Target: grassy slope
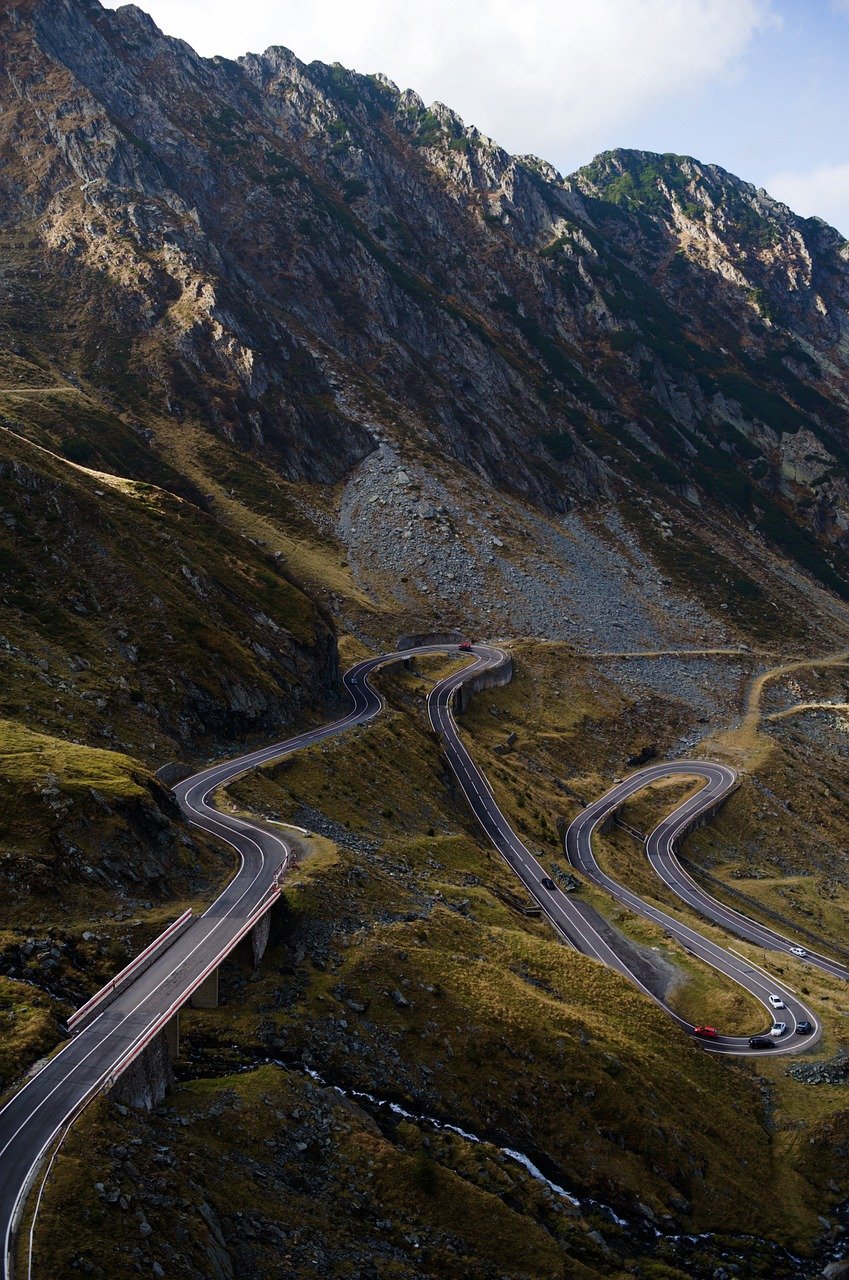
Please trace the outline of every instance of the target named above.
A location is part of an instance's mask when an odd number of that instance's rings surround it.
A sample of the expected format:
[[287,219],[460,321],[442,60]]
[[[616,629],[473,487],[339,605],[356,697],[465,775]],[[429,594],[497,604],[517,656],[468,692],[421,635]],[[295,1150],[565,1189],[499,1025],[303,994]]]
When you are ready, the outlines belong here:
[[[16,433],[108,480],[123,476],[142,485],[154,485],[204,508],[220,526],[266,550],[263,560],[274,558],[290,580],[306,585],[312,596],[322,598],[335,591],[374,622],[374,604],[358,589],[346,564],[345,550],[328,531],[322,515],[334,505],[333,487],[296,485],[282,479],[274,469],[275,455],[248,457],[243,449],[194,421],[182,421],[177,431],[173,419],[162,419],[134,393],[128,397],[129,408],[121,412],[84,380],[79,388],[67,384],[47,354],[30,350],[28,359],[0,350],[0,422]],[[306,615],[309,608],[300,601],[298,609]]]
[[204,838],[191,838],[181,829],[173,800],[142,764],[121,753],[86,746],[26,729],[11,720],[0,721],[0,882],[4,885],[0,910],[0,1002],[6,1023],[0,1055],[0,1088],[60,1041],[60,1026],[73,1007],[124,964],[187,905],[203,901],[232,870],[231,859]]
[[[808,711],[792,715],[783,714],[811,701],[838,701],[845,696],[849,667],[844,654],[810,664],[782,667],[761,677],[750,692],[748,712],[739,728],[717,738],[715,748],[737,758],[750,775],[714,825],[693,835],[685,849],[697,867],[703,867],[712,877],[710,888],[717,890],[716,879],[768,906],[778,917],[763,916],[782,932],[792,932],[796,922],[809,930],[827,947],[830,942],[843,946],[849,914],[849,896],[845,884],[845,850],[849,841],[846,814],[846,777],[847,751],[845,718],[840,712]],[[730,904],[757,912],[757,905],[727,896]]]
[[[313,877],[291,896],[287,930],[256,984],[231,974],[227,1014],[192,1013],[186,1041],[197,1071],[239,1059],[239,1053],[299,1057],[305,1052],[328,1079],[413,1102],[484,1134],[503,1133],[530,1152],[543,1152],[567,1181],[626,1206],[636,1196],[660,1212],[683,1212],[692,1229],[758,1230],[797,1240],[813,1228],[814,1193],[793,1171],[779,1173],[756,1082],[747,1068],[717,1061],[700,1052],[623,979],[555,943],[544,926],[511,913],[496,896],[510,873],[465,830],[466,818],[444,791],[438,749],[411,705],[424,681],[406,674],[388,681],[395,710],[372,727],[300,755],[291,764],[242,779],[232,788],[240,806],[273,808],[287,818],[305,801],[380,843],[375,851],[340,850],[340,866]],[[379,768],[379,796],[372,775],[379,752],[398,767]],[[419,786],[410,789],[410,758]]]
[[205,875],[222,873],[221,858],[210,859],[206,845],[195,843],[177,830],[178,811],[172,797],[144,766],[122,753],[89,747],[25,729],[11,721],[0,721],[0,794],[3,798],[0,837],[5,851],[2,861],[6,892],[0,918],[0,925],[19,932],[43,927],[54,917],[56,904],[62,903],[65,927],[82,929],[119,900],[132,903],[135,896],[148,894],[165,902],[198,885]]
[[[544,850],[553,848],[546,812],[572,817],[578,808],[568,798],[568,791],[591,799],[623,770],[623,757],[655,740],[660,755],[680,723],[674,705],[658,708],[650,695],[639,699],[639,714],[631,714],[618,689],[606,689],[598,674],[582,658],[574,662],[561,646],[524,644],[514,684],[478,697],[464,721],[470,747],[482,761],[481,742],[504,741],[505,730],[518,733],[514,750],[490,762],[489,774],[514,821]],[[739,858],[754,839],[762,857],[792,873],[777,904],[789,918],[811,925],[813,919],[837,941],[845,932],[839,850],[847,846],[840,827],[844,758],[824,755],[822,741],[795,752],[792,761],[745,725],[746,758],[770,763],[754,778],[744,777],[742,786],[717,818],[689,838],[685,850],[697,858],[700,850],[721,848]],[[777,1145],[792,1148],[794,1158],[811,1171],[799,1130],[815,1148],[828,1147],[823,1135],[846,1124],[840,1090],[814,1090],[787,1078],[782,1064],[769,1064],[766,1073],[777,1092]],[[833,1018],[846,1004],[843,988],[789,958],[780,962],[751,948],[752,958],[780,973],[809,996],[828,1028],[823,1052],[831,1052],[845,1037],[842,1020]],[[749,1007],[733,987],[724,988],[698,967],[690,966],[690,982],[673,996],[686,1017],[747,1018]],[[625,883],[669,906],[630,837],[614,830],[599,842],[602,859],[611,858]],[[662,802],[642,795],[623,816],[645,830],[661,815]],[[608,906],[607,911],[621,928],[639,940],[664,945],[649,927]],[[813,1180],[824,1188],[837,1164],[828,1157]],[[706,754],[729,755],[724,736],[706,745]],[[770,899],[770,880],[741,886]],[[840,694],[840,668],[836,668],[826,696]],[[587,758],[600,764],[601,778],[587,772]],[[676,912],[701,929],[705,925],[676,906]],[[604,911],[603,895],[587,895]],[[623,726],[633,726],[633,740],[623,736]],[[818,849],[818,859],[810,860],[811,841]],[[687,969],[689,963],[679,954],[673,958]],[[717,929],[716,940],[729,941]]]
[[[153,1123],[141,1114],[122,1122],[122,1143],[130,1143],[139,1182],[128,1176],[126,1159],[116,1158],[114,1111],[100,1102],[73,1137],[44,1198],[42,1237],[53,1245],[36,1253],[39,1275],[59,1278],[81,1257],[100,1274],[114,1274],[116,1265],[129,1267],[141,1255],[148,1268],[155,1259],[187,1276],[218,1274],[224,1249],[239,1274],[314,1277],[318,1270],[332,1275],[377,1274],[403,1280],[417,1276],[512,1277],[589,1280],[604,1268],[604,1253],[579,1219],[558,1205],[523,1171],[488,1146],[473,1146],[456,1137],[432,1137],[405,1123],[389,1139],[365,1112],[299,1075],[267,1065],[250,1074],[187,1084],[176,1093],[170,1118]],[[186,1226],[172,1241],[162,1236],[159,1213],[144,1204],[146,1184],[155,1184],[169,1205],[179,1203]],[[160,1228],[149,1241],[140,1243],[138,1217],[99,1195],[89,1177],[93,1159],[103,1174],[108,1197],[116,1190]],[[73,1201],[89,1229],[75,1240],[61,1237],[65,1204]],[[156,1159],[154,1144],[162,1138],[168,1144],[165,1158]],[[587,1261],[572,1257],[564,1267],[563,1248]]]
[[[245,539],[235,539],[194,504],[147,482],[81,468],[6,431],[0,463],[0,562],[3,584],[0,612],[0,657],[4,675],[0,697],[0,959],[8,1024],[0,1076],[13,1076],[58,1037],[57,1019],[114,971],[187,902],[203,901],[231,871],[231,856],[184,834],[176,807],[148,769],[176,756],[197,756],[222,737],[242,739],[253,728],[287,723],[332,692],[333,665],[329,631],[313,604],[285,577],[271,557]],[[140,471],[142,450],[132,433],[110,422],[111,463]],[[42,952],[25,955],[26,938],[48,939],[62,950],[55,967]],[[103,945],[83,943],[81,934],[94,928]],[[92,415],[87,407],[80,420],[92,430]],[[55,994],[42,1001],[39,986]]]
[[[607,785],[628,752],[641,748],[647,735],[657,734],[662,755],[663,735],[678,727],[676,707],[640,698],[640,717],[625,714],[628,702],[581,660],[576,660],[561,646],[524,644],[512,685],[478,696],[462,722],[469,746],[488,774],[513,821],[542,853],[564,863],[552,819],[558,812],[568,818],[578,810],[568,791],[590,797]],[[397,711],[358,735],[357,763],[351,762],[352,741],[345,739],[309,756],[300,756],[276,774],[276,783],[257,774],[239,783],[241,797],[256,808],[271,799],[285,811],[303,800],[356,828],[396,841],[399,830],[447,832],[445,821],[457,820],[473,836],[468,848],[481,849],[462,801],[446,813],[435,805],[438,756],[430,766],[432,747],[426,756]],[[688,978],[674,995],[684,1014],[747,1028],[760,1012],[731,984],[726,985],[672,947],[668,954]],[[704,923],[665,898],[630,838],[623,833],[603,838],[603,858],[619,853],[621,878],[704,929]],[[636,799],[627,817],[646,828],[680,797],[681,788],[672,788],[665,800],[663,791]],[[621,911],[598,895],[593,902],[640,942],[666,946],[654,927]],[[422,724],[412,701],[414,676],[392,677],[396,708],[402,707]],[[836,995],[821,981],[808,986],[820,1012],[826,1014]],[[507,732],[518,733],[513,750],[498,757],[486,750],[504,740]],[[415,798],[408,793],[406,760],[414,760],[414,776],[422,781]],[[547,942],[546,928],[524,922],[521,928]],[[477,916],[488,924],[502,923],[480,912],[474,895],[466,891]],[[603,779],[587,771],[588,760],[600,761]],[[634,724],[634,742],[622,738],[622,724]],[[503,868],[483,846],[488,866]],[[790,981],[799,978],[792,962],[787,962]],[[713,828],[710,824],[693,839],[705,838]],[[381,809],[372,791],[379,786]],[[407,838],[405,849],[419,847]],[[728,941],[718,929],[717,941]]]
[[27,1067],[52,1049],[59,1041],[58,1015],[49,996],[30,985],[25,985],[0,976],[0,1024],[2,1031],[0,1038],[0,1088],[20,1074],[22,1067]]
[[226,730],[240,686],[250,693],[237,718],[243,730],[268,707],[302,702],[301,679],[328,640],[313,605],[285,578],[274,562],[245,540],[234,541],[196,507],[159,489],[141,485],[113,485],[6,435],[0,482],[6,520],[0,528],[0,553],[7,579],[3,627],[15,679],[5,687],[4,714],[59,729],[74,721],[83,732],[102,732],[106,721],[113,736],[130,738],[139,754],[161,761],[169,752],[168,738],[203,734],[202,714]]

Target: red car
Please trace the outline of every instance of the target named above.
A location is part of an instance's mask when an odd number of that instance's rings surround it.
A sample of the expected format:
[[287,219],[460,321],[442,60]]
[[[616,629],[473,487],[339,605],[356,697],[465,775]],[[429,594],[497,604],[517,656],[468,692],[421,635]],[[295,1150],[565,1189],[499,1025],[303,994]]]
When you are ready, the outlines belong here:
[[463,652],[472,652],[472,646],[471,642],[467,641],[463,641],[458,645],[459,650]]
[[694,1029],[694,1035],[704,1038],[713,1039],[717,1038],[718,1034],[716,1029],[711,1026],[696,1026]]

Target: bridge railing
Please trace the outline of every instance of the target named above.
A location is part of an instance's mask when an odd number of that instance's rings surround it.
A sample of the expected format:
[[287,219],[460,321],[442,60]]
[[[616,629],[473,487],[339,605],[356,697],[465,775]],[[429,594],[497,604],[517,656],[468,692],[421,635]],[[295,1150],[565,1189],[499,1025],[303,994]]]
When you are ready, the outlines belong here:
[[153,964],[156,959],[172,944],[189,925],[194,915],[190,907],[177,919],[173,922],[123,969],[71,1015],[67,1023],[69,1031],[78,1032],[89,1021],[101,1007],[107,1004],[132,981]]

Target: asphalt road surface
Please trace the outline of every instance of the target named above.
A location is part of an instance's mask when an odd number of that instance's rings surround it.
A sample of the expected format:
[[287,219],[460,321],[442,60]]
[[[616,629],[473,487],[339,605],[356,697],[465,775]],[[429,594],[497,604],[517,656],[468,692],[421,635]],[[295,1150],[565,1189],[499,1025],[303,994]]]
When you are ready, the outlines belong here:
[[[728,767],[704,762],[681,761],[657,764],[630,777],[587,808],[571,824],[566,835],[566,853],[575,868],[634,911],[658,923],[693,954],[749,991],[764,1007],[767,1019],[750,1034],[766,1035],[775,1020],[787,1023],[787,1032],[768,1049],[751,1049],[748,1037],[717,1036],[716,1040],[699,1040],[707,1051],[737,1055],[778,1055],[802,1051],[822,1038],[818,1018],[788,985],[643,900],[603,873],[592,851],[592,832],[619,809],[626,798],[660,778],[691,774],[705,778],[705,786],[668,816],[649,837],[648,847],[653,866],[675,892],[694,905],[697,894],[711,920],[726,924],[726,915],[735,921],[734,931],[740,933],[740,922],[745,922],[762,946],[762,936],[770,931],[723,906],[697,887],[674,856],[674,840],[736,784],[736,774]],[[668,1013],[682,1029],[692,1034],[695,1029],[647,988],[628,963],[627,953],[619,954],[599,930],[595,912],[574,895],[544,888],[542,881],[549,874],[508,823],[497,804],[488,781],[472,759],[459,736],[452,712],[452,700],[460,684],[470,675],[467,669],[440,682],[428,696],[429,721],[441,737],[450,765],[483,830],[543,910],[560,936],[579,951],[621,972]],[[501,660],[500,651],[477,646],[474,651],[484,665],[495,665]],[[788,953],[791,942],[774,933],[775,949]],[[796,1026],[807,1020],[815,1030],[807,1036],[796,1035]],[[830,972],[841,967],[823,957],[814,959]],[[780,997],[785,1007],[777,1010],[768,1002],[771,995]]]
[[[173,789],[189,822],[228,843],[239,856],[240,868],[218,899],[146,970],[98,1014],[12,1096],[0,1112],[0,1226],[5,1276],[11,1277],[12,1234],[20,1211],[45,1155],[92,1096],[112,1082],[247,931],[278,893],[278,872],[289,851],[280,836],[239,817],[219,811],[209,801],[214,790],[241,774],[376,717],[385,704],[368,679],[377,668],[408,658],[444,652],[454,646],[437,645],[377,656],[358,664],[342,677],[353,704],[351,712],[337,721],[197,773]],[[592,832],[630,794],[658,778],[690,773],[706,778],[705,787],[660,824],[648,841],[648,856],[659,875],[681,898],[716,923],[766,948],[787,952],[790,941],[709,897],[684,871],[674,854],[674,841],[697,813],[713,806],[717,795],[735,783],[732,770],[702,762],[672,762],[643,770],[585,809],[567,832],[567,852],[575,867],[626,905],[656,921],[697,956],[750,991],[772,1016],[768,994],[779,993],[787,1006],[776,1015],[788,1023],[788,1034],[765,1053],[789,1053],[810,1046],[821,1034],[817,1019],[787,986],[641,899],[603,874],[592,854]],[[461,683],[506,661],[506,654],[494,647],[476,646],[467,666],[438,683],[428,696],[428,713],[452,769],[482,829],[544,911],[558,935],[572,947],[624,974],[652,999],[656,998],[598,931],[596,914],[576,897],[543,888],[544,868],[512,829],[497,804],[487,780],[461,742],[452,713],[452,702]],[[746,1039],[724,1037],[703,1043],[706,1049],[726,1053],[751,1053]],[[810,962],[839,977],[849,977],[848,970],[825,957],[811,955]],[[811,1021],[815,1034],[804,1038],[794,1035],[798,1020]],[[662,1006],[686,1032],[693,1029],[666,1006]]]
[[[630,776],[578,815],[566,833],[566,853],[574,867],[628,908],[658,924],[686,950],[748,990],[764,1007],[770,1018],[764,1029],[753,1028],[753,1034],[766,1034],[774,1019],[787,1023],[788,1031],[769,1049],[751,1050],[747,1038],[721,1036],[703,1044],[707,1050],[738,1054],[782,1054],[808,1047],[822,1037],[817,1017],[790,987],[742,956],[715,943],[670,914],[644,900],[604,873],[597,863],[592,848],[592,833],[619,809],[626,799],[652,783],[670,777],[699,777],[705,784],[658,825],[648,838],[646,848],[653,869],[673,892],[714,922],[729,927],[727,916],[733,921],[733,932],[740,934],[743,921],[750,930],[744,936],[764,947],[763,936],[771,931],[731,911],[702,891],[680,866],[673,845],[703,813],[709,812],[736,784],[736,773],[726,766],[699,761],[657,763]],[[815,1030],[802,1038],[795,1034],[798,1022],[808,1021]],[[772,948],[788,955],[792,942],[784,939]],[[768,1001],[771,994],[783,1000],[786,1008],[776,1009]]]

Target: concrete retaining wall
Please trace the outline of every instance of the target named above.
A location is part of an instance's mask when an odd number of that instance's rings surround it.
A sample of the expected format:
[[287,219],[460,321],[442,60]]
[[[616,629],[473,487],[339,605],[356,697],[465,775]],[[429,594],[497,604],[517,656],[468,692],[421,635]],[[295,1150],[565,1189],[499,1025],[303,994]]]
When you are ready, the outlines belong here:
[[469,702],[474,695],[489,688],[504,686],[512,680],[514,671],[513,659],[509,654],[505,654],[504,660],[497,666],[488,669],[472,677],[458,688],[453,702],[457,710],[461,715],[467,709]]
[[600,835],[604,835],[615,825],[619,822],[619,814],[627,801],[623,800],[613,809],[607,814],[601,823],[599,823],[596,829]]
[[[715,799],[712,804],[692,818],[676,837],[675,842],[676,849],[687,835],[709,821],[735,791],[740,783],[736,783],[731,789]],[[645,835],[619,819],[619,815],[626,802],[634,797],[629,796],[608,813],[597,829],[600,834],[604,834],[609,831],[612,826],[618,825],[640,841],[645,842]],[[682,775],[686,774],[686,761],[682,761]]]
[[677,836],[675,843],[676,847],[680,847],[680,842],[689,834],[709,821],[736,791],[740,784],[738,779],[732,787],[714,800],[712,804],[696,815]]

